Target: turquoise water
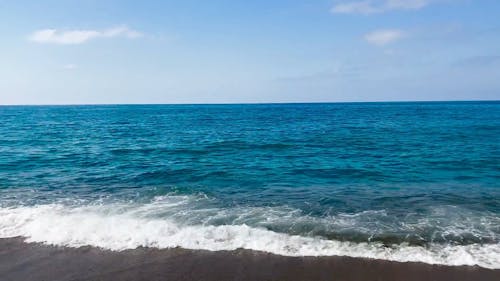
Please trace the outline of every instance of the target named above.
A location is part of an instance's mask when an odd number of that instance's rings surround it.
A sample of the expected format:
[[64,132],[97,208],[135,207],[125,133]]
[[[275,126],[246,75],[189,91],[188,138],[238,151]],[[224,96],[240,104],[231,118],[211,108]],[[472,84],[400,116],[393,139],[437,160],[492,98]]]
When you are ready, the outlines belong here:
[[72,106],[0,106],[0,237],[23,236],[29,240],[71,246],[90,245],[117,250],[140,246],[157,247],[180,247],[216,250],[247,248],[289,255],[327,255],[334,254],[450,264],[475,264],[495,268],[500,266],[500,102],[438,102],[428,103],[263,104],[259,105],[140,105]]

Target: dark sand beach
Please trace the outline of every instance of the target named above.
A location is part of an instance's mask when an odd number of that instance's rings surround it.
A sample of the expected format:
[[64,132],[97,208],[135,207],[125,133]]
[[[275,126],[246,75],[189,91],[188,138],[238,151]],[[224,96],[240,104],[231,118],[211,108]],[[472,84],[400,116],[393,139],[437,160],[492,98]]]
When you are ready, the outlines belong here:
[[287,257],[245,250],[225,252],[196,251],[180,249],[161,250],[144,248],[119,252],[105,251],[93,247],[69,248],[24,243],[19,237],[10,239],[0,239],[0,276],[2,281],[25,280],[50,280],[54,281],[71,280],[218,280],[340,280],[345,281],[358,280],[448,280],[459,281],[500,280],[500,270],[491,270],[478,267],[462,266],[458,267],[431,265],[420,263],[404,263],[343,257]]

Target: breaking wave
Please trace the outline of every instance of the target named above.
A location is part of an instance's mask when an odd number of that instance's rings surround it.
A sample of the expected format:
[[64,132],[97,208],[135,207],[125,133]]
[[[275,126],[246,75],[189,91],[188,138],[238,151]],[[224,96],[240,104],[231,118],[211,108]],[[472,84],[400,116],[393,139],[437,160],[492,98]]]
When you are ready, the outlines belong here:
[[[417,227],[424,228],[424,224],[440,225],[431,217],[428,221],[416,220],[413,224],[407,221],[391,227],[384,225],[384,218],[389,216],[382,211],[368,211],[356,214],[341,214],[335,217],[323,218],[308,216],[297,210],[285,207],[247,207],[222,209],[205,204],[207,199],[202,197],[169,195],[157,197],[148,203],[127,202],[113,202],[94,204],[76,204],[60,203],[25,206],[5,206],[0,208],[0,238],[23,236],[29,242],[38,242],[69,247],[92,246],[117,251],[140,247],[201,249],[213,251],[243,249],[261,251],[288,256],[346,256],[381,259],[404,262],[409,261],[448,265],[478,265],[482,267],[496,269],[500,268],[500,244],[497,239],[498,217],[482,218],[477,225],[483,227],[465,231],[467,226],[471,227],[459,217],[447,219],[453,221],[438,231],[442,237],[449,235],[453,237],[459,236],[462,231],[474,236],[474,232],[479,232],[483,236],[490,236],[485,243],[471,241],[461,244],[454,242],[446,243],[438,239],[418,245],[402,241],[391,243],[371,238],[394,231],[397,226],[403,234],[405,226],[414,232]],[[356,233],[362,237],[372,233],[366,240],[347,239],[341,235],[342,231]],[[331,238],[320,233],[330,233],[336,229],[344,239]],[[455,215],[460,212],[452,210]],[[434,210],[439,214],[442,210]]]

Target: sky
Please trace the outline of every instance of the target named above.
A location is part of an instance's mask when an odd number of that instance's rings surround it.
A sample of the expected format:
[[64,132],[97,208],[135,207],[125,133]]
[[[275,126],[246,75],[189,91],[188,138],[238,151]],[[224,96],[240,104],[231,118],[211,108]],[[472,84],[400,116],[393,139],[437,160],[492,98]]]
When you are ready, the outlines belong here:
[[238,0],[118,1],[97,0],[65,1],[0,1],[0,104],[57,104],[212,103],[325,102],[472,100],[500,100],[500,0],[262,0],[242,1]]

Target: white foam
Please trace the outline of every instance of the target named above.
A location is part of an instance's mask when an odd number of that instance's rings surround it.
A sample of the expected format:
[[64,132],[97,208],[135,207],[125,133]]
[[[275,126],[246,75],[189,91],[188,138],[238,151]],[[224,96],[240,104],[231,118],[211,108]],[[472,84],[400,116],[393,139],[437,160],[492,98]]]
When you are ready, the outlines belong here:
[[[27,207],[0,208],[0,238],[24,236],[27,242],[40,242],[48,244],[72,247],[93,246],[116,251],[141,247],[201,249],[215,251],[224,250],[247,249],[289,256],[344,256],[372,258],[406,262],[410,261],[450,265],[477,265],[488,268],[500,269],[500,244],[478,244],[454,246],[449,245],[433,244],[427,247],[411,246],[403,244],[386,247],[377,243],[361,243],[345,242],[273,232],[264,228],[252,227],[242,224],[234,225],[182,224],[177,221],[150,215],[158,211],[158,200],[151,203],[138,206],[123,204],[111,204],[96,206],[71,207],[59,204],[43,205]],[[187,203],[191,198],[168,199],[160,202],[174,208]]]

